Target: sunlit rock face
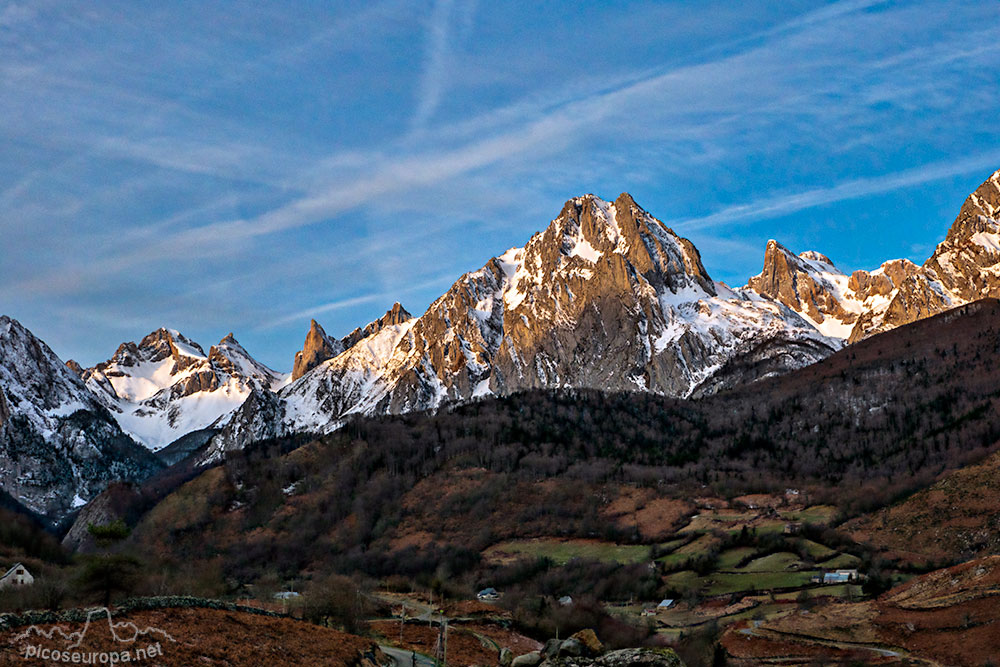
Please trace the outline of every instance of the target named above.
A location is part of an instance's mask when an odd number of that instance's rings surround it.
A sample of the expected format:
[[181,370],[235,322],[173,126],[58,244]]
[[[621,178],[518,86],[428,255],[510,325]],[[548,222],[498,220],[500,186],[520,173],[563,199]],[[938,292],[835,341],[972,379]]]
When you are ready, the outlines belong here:
[[[610,203],[590,194],[567,201],[558,217],[520,248],[513,248],[462,277],[417,319],[390,314],[361,331],[365,336],[334,341],[314,325],[298,358],[301,375],[277,394],[277,405],[258,395],[252,398],[278,417],[281,427],[254,434],[259,421],[248,414],[229,420],[206,461],[260,437],[304,431],[322,432],[336,428],[345,415],[395,413],[439,407],[446,403],[534,388],[584,387],[608,390],[646,390],[672,396],[693,396],[806,365],[840,348],[841,340],[827,336],[784,303],[749,290],[734,290],[711,280],[695,247],[641,208],[627,193]],[[343,351],[314,366],[313,361],[342,347]]]

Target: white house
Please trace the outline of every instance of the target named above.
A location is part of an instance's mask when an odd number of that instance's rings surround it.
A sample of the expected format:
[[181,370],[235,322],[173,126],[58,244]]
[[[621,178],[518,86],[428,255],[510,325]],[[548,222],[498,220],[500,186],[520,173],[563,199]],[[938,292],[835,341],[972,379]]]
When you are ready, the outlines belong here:
[[844,569],[842,570],[837,570],[834,572],[824,574],[822,583],[827,584],[833,584],[853,582],[857,581],[859,577],[857,570],[852,569],[850,570]]
[[15,563],[0,579],[0,589],[14,587],[27,586],[33,584],[34,578],[28,571],[24,565],[20,563]]
[[482,590],[477,594],[477,598],[481,601],[493,601],[498,600],[500,596],[498,592],[494,588],[490,587]]

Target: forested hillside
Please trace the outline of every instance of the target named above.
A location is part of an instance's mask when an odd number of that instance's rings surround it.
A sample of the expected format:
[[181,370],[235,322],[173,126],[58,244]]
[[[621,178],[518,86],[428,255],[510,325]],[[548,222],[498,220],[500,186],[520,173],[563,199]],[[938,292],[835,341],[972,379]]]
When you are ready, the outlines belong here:
[[449,571],[467,570],[492,541],[513,536],[554,535],[642,540],[644,536],[601,519],[600,511],[626,488],[649,487],[663,497],[722,496],[792,487],[851,514],[882,504],[926,484],[944,470],[977,460],[993,449],[1000,435],[1000,426],[992,419],[1000,391],[1000,372],[995,363],[1000,335],[1000,303],[991,299],[869,339],[801,371],[702,401],[684,402],[635,393],[605,394],[594,391],[531,392],[471,403],[446,412],[354,420],[338,432],[285,454],[292,444],[278,440],[238,454],[169,495],[138,526],[135,537],[151,551],[184,563],[205,559],[236,580],[249,581],[275,569],[288,576],[313,568],[418,575],[446,565]]

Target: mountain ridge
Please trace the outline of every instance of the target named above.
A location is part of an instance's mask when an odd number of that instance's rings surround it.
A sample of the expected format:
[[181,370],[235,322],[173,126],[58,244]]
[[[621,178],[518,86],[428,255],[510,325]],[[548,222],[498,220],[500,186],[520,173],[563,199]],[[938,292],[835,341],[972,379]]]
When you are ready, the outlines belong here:
[[86,385],[131,435],[155,452],[191,431],[205,428],[243,403],[253,389],[277,389],[288,376],[273,371],[254,359],[230,332],[206,353],[200,345],[174,329],[160,328],[143,337],[138,344],[133,342],[122,343],[110,359],[82,372],[81,377]]
[[28,509],[53,521],[63,517],[101,492],[108,482],[120,479],[138,482],[163,466],[152,455],[126,435],[100,401],[48,346],[15,320],[7,316],[0,316],[0,469],[0,487]]
[[[807,365],[848,344],[993,292],[981,289],[945,299],[936,298],[940,290],[925,281],[924,308],[903,318],[891,315],[925,277],[944,247],[963,249],[970,239],[989,250],[991,235],[1000,254],[1000,231],[995,220],[983,217],[1000,211],[1000,170],[970,195],[943,242],[923,267],[904,259],[888,260],[874,270],[856,270],[847,276],[827,256],[812,250],[796,254],[772,239],[766,246],[762,271],[735,290],[711,279],[696,248],[644,210],[626,192],[610,203],[590,194],[567,201],[558,217],[525,244],[493,258],[480,270],[467,273],[407,328],[395,323],[385,335],[363,338],[360,350],[336,353],[302,374],[274,400],[264,401],[282,426],[266,430],[267,437],[304,430],[325,431],[338,427],[345,414],[378,414],[437,408],[440,404],[526,388],[569,386],[643,390],[677,396],[697,397]],[[235,449],[256,438],[246,424],[219,435],[221,450]],[[978,251],[971,254],[978,264],[963,263],[966,274],[1000,260]],[[606,342],[581,351],[581,337],[566,331],[571,328]],[[653,358],[672,344],[678,348],[670,363],[657,365]],[[578,292],[595,312],[573,307]],[[632,341],[642,341],[646,354],[636,354]],[[956,273],[952,285],[973,279]],[[713,327],[712,318],[727,324]],[[603,368],[597,360],[613,360]]]
[[[943,241],[921,267],[904,259],[890,260],[873,270],[840,271],[827,256],[813,250],[796,254],[773,239],[766,244],[761,272],[736,289],[711,279],[696,247],[639,206],[627,192],[609,202],[591,194],[567,200],[558,216],[521,246],[492,257],[482,268],[464,274],[417,318],[396,303],[382,317],[339,338],[330,337],[314,319],[290,374],[277,373],[255,360],[230,333],[208,350],[174,330],[159,328],[138,341],[122,343],[111,358],[85,370],[71,360],[63,366],[68,375],[79,378],[124,431],[154,451],[194,431],[217,430],[205,459],[206,463],[253,441],[300,432],[329,432],[351,414],[395,414],[527,389],[571,387],[643,391],[694,399],[811,364],[846,345],[986,295],[1000,295],[1000,170],[969,195]],[[0,394],[0,424],[8,420],[10,401]]]
[[[330,430],[348,413],[377,414],[436,408],[445,403],[524,389],[567,386],[644,390],[689,397],[732,358],[743,355],[750,365],[769,365],[755,377],[814,362],[841,346],[780,303],[712,281],[695,246],[640,207],[629,194],[624,193],[611,203],[590,194],[569,200],[545,230],[534,234],[523,248],[514,248],[490,260],[480,269],[463,275],[419,317],[387,324],[349,348],[309,369],[278,393],[276,402],[258,395],[279,420],[280,428],[267,427],[266,437],[304,430]],[[229,423],[206,461],[255,438],[248,424]],[[316,324],[310,331],[299,360],[338,349]],[[725,384],[740,382],[734,375]]]

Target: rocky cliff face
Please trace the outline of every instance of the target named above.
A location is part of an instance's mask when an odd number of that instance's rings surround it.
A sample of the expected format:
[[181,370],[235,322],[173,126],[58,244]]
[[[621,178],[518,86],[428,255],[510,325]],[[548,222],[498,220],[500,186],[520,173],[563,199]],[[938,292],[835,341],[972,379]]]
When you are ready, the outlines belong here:
[[863,309],[863,304],[849,287],[850,279],[836,268],[831,260],[824,255],[811,251],[796,255],[776,241],[772,240],[766,245],[763,269],[760,274],[749,279],[747,288],[782,303],[805,317],[821,331],[830,336],[845,338]]
[[920,268],[910,271],[904,266],[884,308],[873,309],[860,318],[849,340],[855,341],[981,298],[1000,296],[1000,170],[969,195],[943,241]]
[[323,329],[315,320],[311,321],[310,329],[306,337],[302,350],[295,355],[291,381],[297,380],[306,373],[327,360],[339,355],[362,340],[376,334],[384,328],[401,324],[413,318],[398,301],[386,314],[362,328],[357,328],[340,340],[329,337]]
[[344,350],[349,349],[362,340],[377,333],[386,327],[399,325],[413,318],[412,316],[399,302],[395,302],[393,306],[380,318],[370,323],[363,328],[357,328],[343,338],[340,342]]
[[55,521],[95,496],[113,480],[141,480],[161,467],[156,458],[125,435],[104,407],[86,388],[81,381],[49,348],[15,320],[0,315],[0,487],[28,508]]
[[905,259],[887,261],[875,271],[856,270],[849,277],[839,270],[829,258],[815,251],[809,251],[796,255],[776,241],[770,240],[766,247],[762,273],[749,279],[746,288],[785,305],[799,314],[826,336],[847,341],[859,323],[877,312],[883,312],[900,286],[918,271],[917,266]]
[[[745,290],[732,290],[711,280],[696,249],[623,194],[612,203],[591,195],[570,200],[548,228],[532,237],[524,248],[513,248],[460,279],[419,318],[388,317],[369,334],[297,379],[277,394],[278,404],[267,404],[281,423],[277,434],[301,431],[325,431],[336,427],[344,415],[394,413],[438,407],[444,403],[532,388],[585,387],[612,390],[647,390],[674,396],[690,396],[808,364],[841,346],[782,303]],[[216,451],[235,448],[257,437],[251,424],[235,417],[219,437]],[[726,378],[711,381],[725,367]]]
[[339,354],[344,351],[344,346],[338,341],[329,337],[320,325],[315,320],[311,320],[310,330],[307,334],[302,350],[295,355],[292,374],[292,381],[297,379],[323,362]]
[[853,342],[979,299],[1000,296],[1000,174],[998,170],[967,198],[944,240],[921,267],[905,259],[890,260],[872,272],[858,270],[847,277],[825,256],[812,252],[795,255],[775,241],[768,242],[762,273],[749,280],[746,288],[783,304],[800,314],[825,335]]
[[152,450],[158,450],[191,431],[207,427],[220,417],[242,404],[254,389],[272,390],[282,385],[286,376],[271,370],[253,359],[230,332],[206,354],[201,346],[176,331],[160,329],[146,336],[138,343],[123,343],[111,359],[83,372],[82,377],[88,387],[114,415],[124,430]]

